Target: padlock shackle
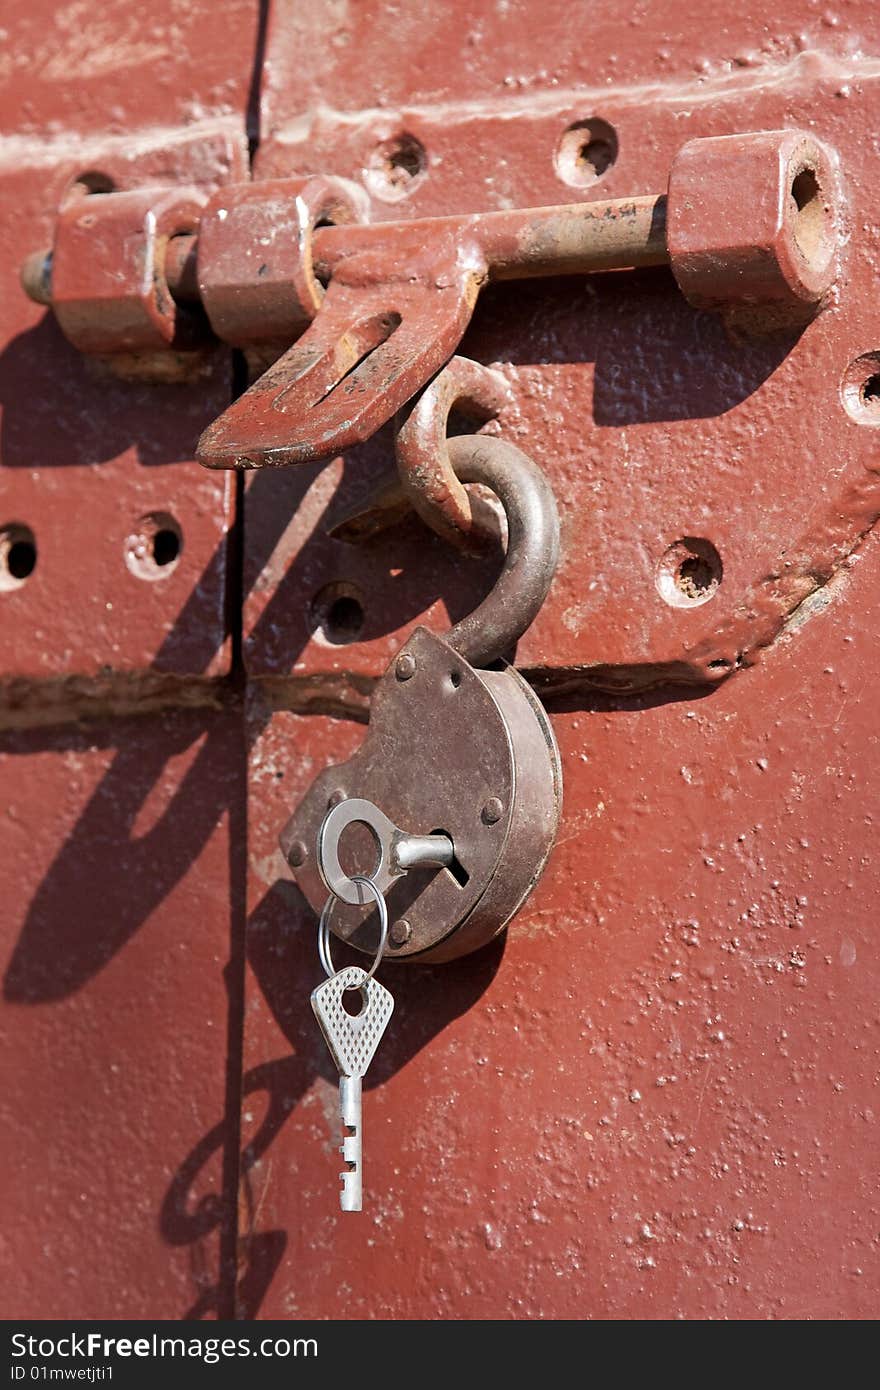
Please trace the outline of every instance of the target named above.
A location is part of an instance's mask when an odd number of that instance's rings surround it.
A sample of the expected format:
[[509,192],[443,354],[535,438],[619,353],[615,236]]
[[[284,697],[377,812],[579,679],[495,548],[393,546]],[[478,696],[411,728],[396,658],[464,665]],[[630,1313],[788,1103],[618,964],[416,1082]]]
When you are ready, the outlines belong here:
[[446,441],[454,473],[464,483],[482,483],[498,496],[508,519],[508,543],[504,565],[495,585],[480,605],[451,629],[444,639],[473,666],[485,666],[507,653],[530,626],[544,602],[557,567],[560,541],[558,514],[554,494],[543,472],[526,454],[505,440],[488,435],[453,436]]

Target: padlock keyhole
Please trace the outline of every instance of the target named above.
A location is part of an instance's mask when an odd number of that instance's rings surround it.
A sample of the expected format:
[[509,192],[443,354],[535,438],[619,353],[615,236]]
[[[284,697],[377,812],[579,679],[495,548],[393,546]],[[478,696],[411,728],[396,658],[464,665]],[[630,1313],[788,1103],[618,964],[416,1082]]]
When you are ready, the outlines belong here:
[[459,887],[465,887],[469,880],[470,874],[460,862],[454,850],[454,840],[448,830],[442,829],[436,829],[431,832],[432,835],[444,835],[453,843],[453,856],[449,864],[445,866],[446,871],[451,875]]

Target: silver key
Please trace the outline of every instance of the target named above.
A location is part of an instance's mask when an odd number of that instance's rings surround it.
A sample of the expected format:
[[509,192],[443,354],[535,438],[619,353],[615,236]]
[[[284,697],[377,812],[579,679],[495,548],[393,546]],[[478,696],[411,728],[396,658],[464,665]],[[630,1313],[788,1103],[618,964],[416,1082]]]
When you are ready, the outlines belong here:
[[[315,988],[311,996],[312,1007],[340,1075],[339,1087],[343,1142],[340,1148],[345,1164],[341,1177],[340,1205],[343,1211],[360,1211],[362,1207],[362,1080],[386,1028],[394,1007],[393,997],[385,987],[359,967],[349,965]],[[341,1000],[346,989],[360,989],[364,1002],[360,1013],[355,1016],[348,1013]]]

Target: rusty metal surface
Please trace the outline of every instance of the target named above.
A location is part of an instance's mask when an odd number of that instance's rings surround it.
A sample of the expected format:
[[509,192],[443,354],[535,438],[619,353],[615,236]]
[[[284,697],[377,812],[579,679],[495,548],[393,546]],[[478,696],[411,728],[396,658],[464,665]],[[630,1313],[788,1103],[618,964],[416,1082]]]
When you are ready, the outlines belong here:
[[[146,15],[121,0],[99,6],[35,1],[5,8],[0,73],[0,383],[0,616],[3,723],[22,726],[0,735],[0,941],[2,945],[3,1315],[21,1318],[200,1317],[229,1308],[234,1266],[241,903],[244,786],[239,719],[223,710],[219,681],[189,679],[227,671],[227,537],[232,514],[230,490],[190,462],[198,432],[230,399],[229,355],[202,363],[191,384],[121,381],[73,351],[47,313],[26,300],[17,283],[17,268],[28,251],[50,244],[56,211],[75,183],[131,189],[147,184],[216,186],[247,173],[246,112],[258,16],[252,0],[221,0],[210,12],[157,0]],[[203,703],[205,709],[149,713],[160,692],[164,703]],[[179,526],[178,557],[165,532]]]
[[[838,17],[791,4],[777,19],[699,4],[673,26],[660,6],[641,7],[624,26],[618,8],[591,7],[588,49],[568,5],[475,5],[379,21],[371,10],[275,8],[270,21],[260,176],[327,171],[368,183],[372,221],[556,201],[565,178],[583,177],[582,198],[659,188],[673,150],[691,137],[800,126],[841,153],[847,241],[836,298],[807,330],[759,342],[687,307],[665,270],[592,282],[489,288],[462,350],[504,374],[514,397],[499,426],[550,474],[563,516],[562,567],[546,606],[517,652],[548,695],[567,782],[564,821],[546,875],[505,939],[466,961],[395,972],[396,1016],[369,1076],[371,1206],[358,1221],[336,1213],[332,1168],[316,1169],[314,1147],[335,1143],[335,1079],[308,1014],[308,993],[318,978],[313,920],[274,844],[274,830],[322,767],[341,761],[359,745],[369,684],[420,619],[439,630],[495,577],[491,562],[448,556],[411,520],[367,546],[344,545],[327,531],[391,468],[391,440],[382,437],[316,475],[263,473],[250,482],[245,649],[252,677],[251,827],[243,1151],[253,1260],[239,1309],[267,1316],[338,1316],[341,1277],[350,1317],[871,1317],[877,1308],[879,1199],[871,1166],[878,1057],[875,922],[873,631],[880,614],[872,417],[874,241],[849,233],[872,225],[877,23],[863,6]],[[327,591],[362,603],[349,643],[326,640]],[[571,128],[586,123],[600,172],[564,162],[559,148]],[[345,91],[345,111],[329,106],[325,94]]]
[[641,197],[544,207],[530,205],[516,209],[389,223],[358,229],[326,228],[316,233],[314,253],[317,267],[328,276],[338,273],[350,259],[372,252],[398,264],[412,247],[416,232],[424,243],[442,243],[454,234],[466,250],[470,243],[477,261],[485,266],[485,278],[503,280],[660,265],[668,261],[665,234],[666,212],[665,193]]
[[3,1314],[8,1317],[135,1318],[207,1316],[229,1305],[231,1235],[235,1202],[234,1149],[237,1070],[228,1076],[228,1009],[235,1006],[240,884],[232,835],[243,835],[243,772],[238,718],[175,711],[160,717],[0,735],[4,798],[0,884],[2,899],[2,1102],[4,1145]]
[[[877,426],[875,164],[880,36],[869,6],[720,9],[700,0],[671,25],[668,6],[592,6],[581,24],[562,0],[398,8],[271,4],[263,49],[254,6],[151,7],[150,27],[122,0],[83,25],[81,6],[28,5],[6,19],[12,57],[0,70],[5,188],[16,213],[0,237],[4,347],[2,563],[41,507],[34,575],[0,594],[4,638],[25,676],[18,717],[39,723],[43,693],[61,677],[65,726],[4,735],[5,1120],[11,1129],[5,1287],[23,1300],[10,1314],[179,1316],[235,1306],[242,1317],[873,1317],[878,1299],[876,822]],[[243,568],[249,824],[240,761],[241,710],[149,715],[79,733],[68,725],[101,690],[103,663],[184,673],[226,669],[217,595],[225,557],[215,479],[188,463],[197,432],[229,398],[224,365],[197,390],[96,379],[16,286],[22,257],[51,241],[52,216],[69,183],[111,157],[162,182],[242,182],[246,128],[262,179],[331,174],[365,184],[372,222],[643,194],[662,188],[675,151],[691,138],[799,127],[840,155],[844,217],[840,281],[808,328],[758,340],[686,305],[669,271],[485,289],[462,351],[503,374],[512,396],[497,425],[549,473],[562,513],[562,565],[546,606],[516,654],[548,699],[566,776],[565,820],[545,877],[506,937],[466,960],[398,971],[396,1017],[368,1079],[371,1208],[341,1222],[332,1165],[314,1157],[335,1143],[336,1077],[310,1013],[315,923],[277,850],[277,831],[318,772],[359,747],[372,683],[417,623],[444,630],[491,588],[500,557],[455,554],[411,516],[364,547],[327,534],[393,467],[391,430],[322,469],[266,470],[248,480]],[[131,487],[139,518],[193,504],[183,535],[205,524],[200,563],[122,598],[113,526],[127,531]],[[235,865],[248,853],[246,996],[241,1010],[242,888]],[[243,1047],[239,1216],[235,1241],[238,1048]],[[64,557],[47,592],[44,528]],[[262,97],[243,118],[254,69]]]
[[[636,87],[601,95],[601,109],[617,133],[620,154],[601,177],[602,192],[660,186],[677,152],[690,136],[709,137],[748,127],[810,126],[841,158],[844,248],[838,285],[813,323],[754,336],[745,324],[734,329],[683,304],[668,271],[487,289],[461,349],[466,355],[503,373],[513,402],[499,417],[500,433],[525,447],[552,476],[562,513],[563,558],[550,602],[518,649],[518,663],[558,685],[637,689],[670,681],[714,683],[750,663],[783,632],[802,601],[821,602],[825,583],[847,563],[880,511],[874,464],[874,407],[858,393],[870,381],[876,253],[871,238],[854,233],[873,221],[873,182],[863,159],[880,95],[871,60],[808,55],[773,68],[774,80],[762,83],[750,69],[713,84],[695,75],[649,99]],[[318,638],[301,650],[300,623],[315,594],[291,584],[286,621],[296,632],[296,670],[304,675],[343,668],[362,676],[377,676],[410,629],[409,616],[387,605],[384,552],[354,556],[301,520],[312,564],[326,583],[355,584],[371,595],[372,622],[343,661]],[[543,191],[528,134],[512,122],[506,147],[505,189],[516,200]],[[351,451],[336,506],[344,513],[367,491],[370,464]],[[277,660],[284,643],[276,625],[271,649],[248,642],[251,670],[288,675],[295,665]],[[429,197],[434,168],[405,203],[415,214],[432,209],[445,191],[446,164],[437,165],[437,186]],[[694,586],[674,562],[690,539],[712,548]],[[350,175],[351,142],[320,145],[328,168]],[[261,149],[259,172],[275,170],[286,148],[280,135]],[[458,581],[451,562],[442,579],[453,596]],[[267,601],[262,594],[245,621],[249,630]],[[444,617],[440,605],[424,619],[438,628]],[[484,202],[492,201],[494,184],[483,183]],[[273,507],[271,482],[260,495]],[[387,216],[373,199],[372,219]]]
[[[73,147],[55,149],[35,140],[0,153],[3,200],[0,229],[2,372],[2,424],[0,428],[0,530],[15,524],[27,528],[36,561],[27,575],[0,574],[3,630],[16,659],[4,663],[2,682],[8,688],[21,682],[152,670],[175,676],[212,675],[229,668],[226,628],[226,539],[232,519],[233,491],[189,465],[199,429],[228,402],[232,390],[229,355],[213,355],[186,365],[184,380],[156,383],[135,379],[119,380],[100,363],[85,359],[66,342],[49,312],[29,302],[16,284],[24,228],[37,246],[49,239],[58,205],[82,171],[84,156]],[[220,182],[240,169],[245,153],[243,138],[228,127],[164,136],[157,147],[153,135],[88,150],[108,177],[122,189],[174,175]]]
[[[502,15],[490,0],[469,5],[466,23],[455,7],[380,19],[366,7],[344,14],[325,0],[304,11],[277,4],[270,15],[262,105],[264,136],[255,166],[261,178],[334,171],[365,182],[372,195],[372,220],[557,203],[562,190],[571,198],[619,197],[661,186],[651,168],[672,133],[727,134],[724,108],[739,87],[753,113],[738,129],[755,130],[798,126],[797,97],[816,82],[826,89],[831,123],[842,122],[856,88],[873,75],[876,21],[861,5],[845,15],[795,2],[768,21],[764,8],[750,3],[722,15],[708,0],[698,0],[684,21],[673,24],[662,0],[649,0],[628,25],[610,4],[591,8],[589,51],[566,0],[547,0],[537,18],[531,0],[515,0]],[[753,119],[773,87],[781,89],[786,120]],[[645,140],[629,122],[651,107],[650,132]],[[304,65],[301,46],[318,33],[331,41],[317,43]],[[397,37],[389,57],[388,36],[393,26]]]
[[313,920],[274,847],[272,832],[319,766],[345,756],[360,736],[355,724],[278,712],[262,727],[251,758],[251,786],[261,814],[251,822],[244,1150],[253,1232],[264,1247],[262,1316],[338,1316],[341,1270],[348,1287],[349,1317],[871,1317],[876,1310],[878,1197],[872,1163],[878,1057],[875,857],[871,837],[877,807],[872,631],[880,617],[875,538],[834,606],[785,639],[764,664],[699,699],[591,696],[552,711],[566,778],[566,804],[557,846],[541,883],[503,942],[465,961],[394,973],[395,1019],[368,1077],[370,1205],[358,1223],[337,1215],[333,1168],[315,1163],[315,1150],[334,1143],[335,1079],[306,1007],[318,979]]
[[50,147],[78,146],[88,161],[80,167],[92,169],[91,155],[105,147],[108,131],[124,146],[131,144],[133,134],[151,126],[172,135],[177,129],[220,118],[244,128],[250,93],[254,52],[259,49],[258,10],[249,0],[218,0],[207,10],[155,0],[147,17],[127,0],[109,0],[97,10],[73,0],[32,0],[26,5],[12,5],[4,16],[5,57],[0,74],[0,105],[6,113],[4,140],[37,136]]

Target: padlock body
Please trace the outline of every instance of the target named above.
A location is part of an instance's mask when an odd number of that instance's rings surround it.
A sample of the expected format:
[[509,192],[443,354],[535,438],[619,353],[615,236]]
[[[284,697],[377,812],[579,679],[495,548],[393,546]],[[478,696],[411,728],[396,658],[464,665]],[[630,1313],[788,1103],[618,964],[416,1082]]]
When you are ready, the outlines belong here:
[[[444,639],[419,627],[377,685],[372,701],[370,725],[364,743],[351,759],[320,774],[282,833],[281,848],[287,855],[292,845],[306,846],[305,859],[294,867],[298,884],[317,913],[328,896],[317,869],[316,850],[318,832],[329,807],[343,798],[362,797],[374,802],[396,824],[412,834],[448,834],[456,849],[451,867],[413,869],[397,878],[386,896],[391,922],[406,922],[407,931],[392,932],[388,960],[447,961],[483,946],[508,924],[537,882],[556,837],[561,803],[561,766],[552,727],[533,691],[513,668],[487,671],[473,669]],[[343,906],[331,915],[331,930],[366,955],[374,953],[377,936],[376,909]]]

